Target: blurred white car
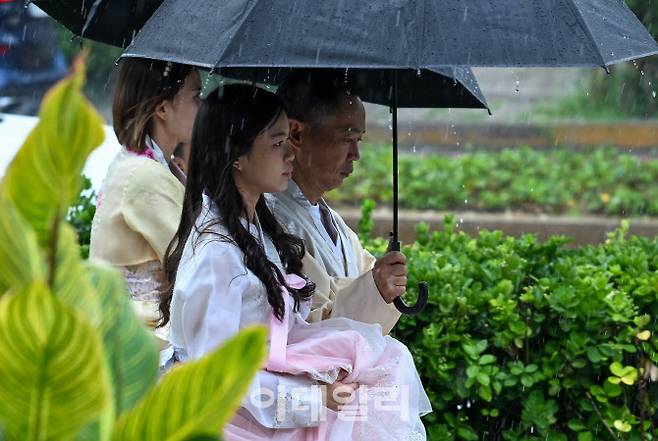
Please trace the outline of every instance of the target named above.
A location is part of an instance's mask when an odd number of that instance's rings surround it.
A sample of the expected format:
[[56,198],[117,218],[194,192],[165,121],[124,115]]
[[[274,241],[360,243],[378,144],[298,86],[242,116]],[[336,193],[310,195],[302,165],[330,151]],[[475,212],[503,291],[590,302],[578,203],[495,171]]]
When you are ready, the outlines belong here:
[[[6,169],[30,132],[38,121],[38,117],[4,114],[0,113],[0,179],[4,176]],[[108,125],[104,126],[106,136],[104,141],[90,156],[87,160],[84,168],[83,173],[89,177],[92,183],[93,188],[98,191],[107,171],[109,165],[114,157],[121,148],[112,128]]]

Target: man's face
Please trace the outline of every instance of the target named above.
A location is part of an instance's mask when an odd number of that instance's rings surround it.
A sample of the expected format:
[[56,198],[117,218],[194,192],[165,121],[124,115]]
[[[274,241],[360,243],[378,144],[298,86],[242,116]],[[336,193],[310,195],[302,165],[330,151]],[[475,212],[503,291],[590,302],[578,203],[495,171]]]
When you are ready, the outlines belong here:
[[340,186],[345,178],[353,172],[353,163],[360,159],[360,144],[365,131],[365,111],[362,101],[356,96],[345,96],[333,114],[322,117],[313,123],[306,124],[305,132],[300,145],[296,152],[295,169],[295,175],[303,175],[303,179],[312,183],[313,187],[325,193]]

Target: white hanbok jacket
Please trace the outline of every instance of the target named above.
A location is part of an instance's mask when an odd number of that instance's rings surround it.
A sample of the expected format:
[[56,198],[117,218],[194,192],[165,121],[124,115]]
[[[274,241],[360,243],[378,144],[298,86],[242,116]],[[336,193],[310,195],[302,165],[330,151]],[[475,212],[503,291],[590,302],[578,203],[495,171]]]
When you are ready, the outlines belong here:
[[[170,311],[170,329],[169,340],[176,349],[178,359],[182,361],[197,359],[216,348],[243,328],[252,325],[268,325],[271,316],[266,289],[256,275],[248,270],[244,261],[244,254],[236,244],[224,241],[215,234],[197,234],[211,221],[219,217],[216,209],[210,207],[211,202],[204,196],[204,209],[185,245],[177,273]],[[240,411],[243,416],[254,419],[267,428],[291,428],[316,426],[318,422],[316,412],[323,406],[321,392],[308,377],[279,374],[260,370],[243,400]],[[279,256],[271,240],[261,232],[259,226],[242,221],[244,226],[263,244],[268,258],[284,272]],[[228,237],[228,232],[222,224],[209,227],[210,231]],[[264,396],[272,398],[273,402],[265,406],[260,400]],[[307,306],[297,314],[308,315]],[[295,320],[290,320],[291,327]]]
[[[346,224],[339,214],[327,206],[330,211],[342,245],[342,253],[335,253],[331,246],[327,241],[325,228],[317,217],[313,216],[313,207],[292,179],[286,191],[267,195],[268,205],[281,224],[291,233],[303,239],[306,247],[303,271],[316,285],[309,322],[336,317],[344,317],[367,323],[380,324],[384,333],[389,333],[401,315],[393,305],[384,301],[375,284],[372,269],[376,260],[360,243],[357,235]],[[318,203],[326,205],[326,201],[322,200]]]

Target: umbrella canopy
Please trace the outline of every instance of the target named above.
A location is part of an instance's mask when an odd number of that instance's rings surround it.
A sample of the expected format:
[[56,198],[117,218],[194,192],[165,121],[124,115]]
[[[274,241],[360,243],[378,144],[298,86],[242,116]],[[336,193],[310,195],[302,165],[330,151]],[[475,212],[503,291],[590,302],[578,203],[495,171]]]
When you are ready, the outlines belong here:
[[26,4],[33,3],[76,35],[104,43],[124,48],[130,44],[135,34],[152,15],[161,4],[163,0],[28,0]]
[[344,0],[225,0],[218,6],[216,0],[165,0],[128,49],[127,54],[217,67],[238,66],[393,68],[429,69],[445,66],[535,67],[546,66],[605,66],[658,53],[658,45],[622,0],[374,0],[360,2]]

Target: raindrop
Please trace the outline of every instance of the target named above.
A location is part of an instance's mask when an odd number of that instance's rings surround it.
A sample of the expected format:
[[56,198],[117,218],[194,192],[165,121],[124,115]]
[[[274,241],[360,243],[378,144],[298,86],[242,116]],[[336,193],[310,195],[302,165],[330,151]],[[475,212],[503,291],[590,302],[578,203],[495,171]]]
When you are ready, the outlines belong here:
[[656,98],[656,92],[654,89],[652,92],[652,97],[655,98]]
[[464,204],[468,204],[468,199],[465,199],[464,202]]
[[457,410],[462,410],[463,408],[464,407],[460,404],[457,404]]
[[412,150],[413,153],[416,153],[416,145],[413,145]]
[[515,85],[515,93],[519,93],[520,91],[520,82],[517,78]]

